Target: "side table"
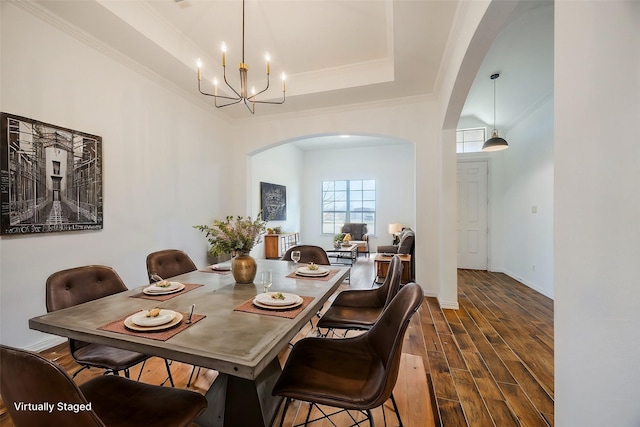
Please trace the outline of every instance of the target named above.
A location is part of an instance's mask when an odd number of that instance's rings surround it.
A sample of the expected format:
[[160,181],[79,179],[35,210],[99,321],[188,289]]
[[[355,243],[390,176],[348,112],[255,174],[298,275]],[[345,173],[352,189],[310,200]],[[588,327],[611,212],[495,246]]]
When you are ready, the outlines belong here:
[[[391,260],[394,254],[387,254],[389,255],[378,253],[374,259],[374,265],[376,273],[374,280],[374,284],[382,284],[386,277]],[[411,273],[410,269],[411,255],[407,254],[400,254],[399,256],[403,266],[401,281],[404,284],[408,283],[411,279]]]

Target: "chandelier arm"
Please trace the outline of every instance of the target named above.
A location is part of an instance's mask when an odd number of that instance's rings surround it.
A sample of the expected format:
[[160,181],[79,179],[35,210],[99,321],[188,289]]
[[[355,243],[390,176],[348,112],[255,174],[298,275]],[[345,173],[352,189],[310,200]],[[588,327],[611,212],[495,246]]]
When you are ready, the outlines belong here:
[[[240,101],[242,98],[241,94],[237,92],[233,86],[231,86],[227,79],[226,74],[226,66],[223,66],[223,79],[226,85],[236,94]],[[228,98],[231,99],[237,99],[235,98]]]
[[250,100],[253,102],[259,102],[254,99],[257,97],[257,96],[265,92],[269,89],[270,83],[270,77],[268,73],[267,76],[267,84],[265,88],[264,89],[248,98]]
[[[216,108],[222,108],[227,106],[236,104],[242,101],[242,98],[233,98],[217,96],[214,96],[214,104]],[[218,98],[229,99],[233,100],[234,101],[230,102],[224,104],[218,105],[217,100]]]
[[283,99],[280,101],[251,101],[257,104],[265,104],[280,105],[285,103],[285,98],[283,95]]
[[255,101],[249,101],[253,104],[251,106],[249,105],[248,100],[246,97],[244,100],[244,103],[245,105],[252,115],[255,114]]
[[[228,97],[226,96],[213,94],[202,91],[199,86],[198,90],[199,89],[200,94],[207,96],[208,96],[218,99],[216,98],[231,100],[236,101],[233,103],[236,103],[242,100],[242,98],[234,97]],[[226,105],[230,105],[232,104],[228,104]]]

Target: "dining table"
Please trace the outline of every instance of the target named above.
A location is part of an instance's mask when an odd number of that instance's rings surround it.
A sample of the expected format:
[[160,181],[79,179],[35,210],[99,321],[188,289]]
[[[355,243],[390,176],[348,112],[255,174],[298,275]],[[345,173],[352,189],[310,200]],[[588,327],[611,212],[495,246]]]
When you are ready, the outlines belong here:
[[[228,263],[207,267],[168,279],[182,286],[179,291],[163,294],[152,293],[149,284],[82,304],[29,319],[29,327],[34,330],[84,341],[122,348],[218,371],[218,375],[206,393],[208,407],[196,422],[202,426],[272,426],[282,399],[270,393],[281,372],[279,354],[311,318],[315,316],[348,275],[350,267],[336,266],[323,266],[323,275],[302,275],[303,266],[289,261],[257,259],[257,273],[255,283],[239,284],[235,282]],[[132,318],[156,308],[177,314],[167,326],[148,327],[130,323]],[[259,280],[263,271],[272,271],[272,284],[267,293],[275,298],[297,298],[296,302],[282,307],[261,303],[264,292]]]

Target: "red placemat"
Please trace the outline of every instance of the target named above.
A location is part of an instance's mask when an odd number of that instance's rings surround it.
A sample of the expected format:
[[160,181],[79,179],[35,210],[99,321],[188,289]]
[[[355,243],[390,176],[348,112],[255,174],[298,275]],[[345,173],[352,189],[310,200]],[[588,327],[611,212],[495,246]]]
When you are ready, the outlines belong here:
[[324,281],[328,281],[332,279],[339,271],[334,269],[329,271],[329,272],[330,273],[325,276],[317,277],[313,277],[298,275],[295,271],[286,276],[287,278],[291,278],[307,280]]
[[98,328],[100,330],[119,333],[134,336],[147,338],[161,341],[165,341],[186,329],[206,317],[205,315],[193,314],[191,323],[187,324],[188,313],[181,313],[183,316],[183,320],[172,328],[158,331],[136,331],[128,329],[124,324],[124,320],[131,315],[137,313],[137,311],[116,320],[108,323]]
[[202,286],[205,286],[201,284],[190,284],[184,283],[185,288],[178,292],[173,293],[164,295],[148,295],[141,291],[138,293],[129,296],[135,298],[140,298],[158,301],[164,301],[168,300]]
[[234,311],[239,311],[251,313],[268,315],[273,316],[286,318],[293,319],[305,309],[310,302],[314,300],[314,297],[301,296],[303,303],[299,306],[293,309],[277,310],[265,309],[258,307],[253,304],[253,298],[252,298],[235,308]]

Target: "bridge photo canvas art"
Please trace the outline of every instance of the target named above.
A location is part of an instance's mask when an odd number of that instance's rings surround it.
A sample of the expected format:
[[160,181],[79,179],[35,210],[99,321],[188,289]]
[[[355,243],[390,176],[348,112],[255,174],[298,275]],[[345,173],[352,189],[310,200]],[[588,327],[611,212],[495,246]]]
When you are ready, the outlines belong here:
[[98,230],[103,228],[102,183],[102,138],[97,136],[5,113],[1,114],[0,164],[0,233],[4,235],[84,230]]

